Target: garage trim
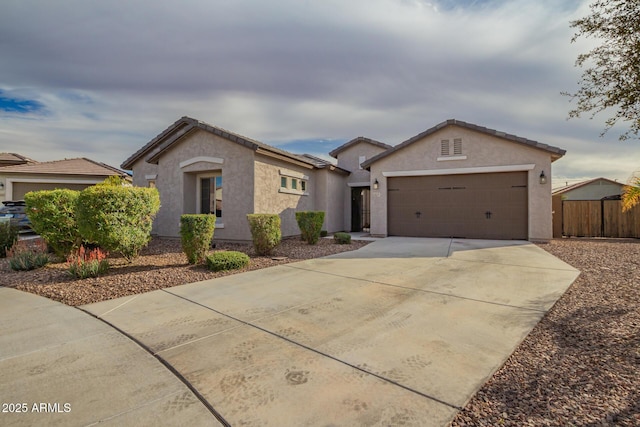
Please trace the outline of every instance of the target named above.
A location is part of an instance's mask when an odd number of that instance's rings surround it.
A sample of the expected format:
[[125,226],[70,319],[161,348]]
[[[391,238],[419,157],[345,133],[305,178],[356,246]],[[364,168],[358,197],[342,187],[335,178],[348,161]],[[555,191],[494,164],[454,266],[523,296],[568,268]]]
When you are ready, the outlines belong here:
[[390,171],[382,172],[383,177],[395,177],[418,176],[450,175],[457,174],[491,173],[502,172],[512,172],[533,170],[535,168],[535,164],[525,164],[523,165],[511,165],[499,166],[477,167],[464,168],[446,169],[419,170],[401,171]]
[[13,179],[7,178],[6,183],[7,181],[6,189],[5,200],[12,200],[13,196],[13,183],[40,183],[63,184],[86,184],[93,185],[104,181],[100,179],[94,179],[90,180],[86,179],[82,180],[73,180],[69,179],[65,180],[57,179],[31,179],[27,178],[23,179]]

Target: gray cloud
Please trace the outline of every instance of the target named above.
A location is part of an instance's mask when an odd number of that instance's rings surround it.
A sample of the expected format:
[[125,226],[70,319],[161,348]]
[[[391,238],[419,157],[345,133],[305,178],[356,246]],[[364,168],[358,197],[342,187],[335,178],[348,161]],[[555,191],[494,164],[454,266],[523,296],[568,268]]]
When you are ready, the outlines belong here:
[[[565,176],[593,176],[626,177],[639,150],[636,141],[620,145],[611,134],[601,141],[598,137],[605,118],[566,121],[570,101],[558,93],[573,90],[581,72],[572,66],[578,53],[586,50],[593,41],[570,45],[569,21],[587,13],[587,0],[542,1],[510,0],[353,0],[348,2],[300,0],[236,1],[189,0],[177,3],[152,1],[8,0],[0,17],[0,90],[23,94],[47,107],[48,116],[0,118],[0,151],[17,151],[41,160],[60,158],[75,153],[116,165],[182,115],[189,115],[266,142],[283,143],[290,141],[345,140],[361,134],[395,144],[449,118],[457,118],[567,148],[569,155],[555,164],[556,171]],[[20,137],[20,150],[12,148]],[[295,152],[295,143],[285,146]]]

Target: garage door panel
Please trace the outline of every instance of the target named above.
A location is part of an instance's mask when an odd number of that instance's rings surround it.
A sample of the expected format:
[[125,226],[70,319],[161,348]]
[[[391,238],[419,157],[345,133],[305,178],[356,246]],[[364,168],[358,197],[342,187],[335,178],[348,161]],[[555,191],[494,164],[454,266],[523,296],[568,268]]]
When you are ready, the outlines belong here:
[[526,239],[528,234],[527,183],[527,172],[522,172],[508,173],[457,175],[389,178],[388,198],[388,230],[390,235],[396,235],[426,237],[460,237],[494,239]]

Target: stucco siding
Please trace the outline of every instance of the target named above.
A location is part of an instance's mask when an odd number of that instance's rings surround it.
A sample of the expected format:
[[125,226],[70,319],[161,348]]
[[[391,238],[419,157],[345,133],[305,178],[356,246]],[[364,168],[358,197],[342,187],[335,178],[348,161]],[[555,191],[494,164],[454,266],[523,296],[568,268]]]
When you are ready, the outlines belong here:
[[[223,210],[222,217],[217,219],[214,239],[227,240],[250,240],[250,234],[245,215],[253,210],[253,164],[254,154],[252,150],[208,132],[198,130],[185,136],[183,140],[161,156],[158,163],[156,185],[160,193],[161,207],[156,219],[157,233],[162,236],[178,237],[180,216],[187,213],[197,213],[198,189],[198,176],[204,174],[221,174],[223,182]],[[189,164],[190,159],[194,160],[202,157],[220,159],[221,163],[209,161],[196,161]]]
[[[253,209],[254,213],[265,213],[278,214],[281,219],[281,229],[283,237],[295,236],[300,234],[295,217],[295,211],[315,210],[314,194],[317,190],[314,170],[262,155],[256,155],[253,168],[255,176]],[[306,192],[301,191],[298,186],[297,194],[290,194],[286,192],[291,189],[281,191],[281,177],[286,177],[289,186],[292,178],[306,181]]]
[[347,176],[326,169],[316,170],[316,187],[318,191],[315,196],[316,204],[316,210],[320,210],[325,211],[325,219],[323,229],[330,233],[346,230],[344,221],[345,201],[344,194],[349,191],[346,182]]
[[[413,171],[417,175],[426,171],[434,173],[441,169],[444,174],[457,173],[464,173],[466,168],[488,168],[487,172],[494,168],[516,165],[533,165],[532,169],[524,166],[521,170],[528,170],[528,230],[530,240],[549,240],[552,236],[551,203],[551,157],[547,152],[456,126],[448,126],[437,132],[432,134],[376,162],[371,165],[371,180],[377,179],[380,184],[378,190],[371,189],[371,234],[387,236],[387,180],[383,173],[394,171]],[[441,156],[441,140],[446,139],[452,142],[457,138],[462,138],[462,154],[454,161],[454,155],[438,161]],[[543,170],[547,178],[547,183],[539,184],[539,175]]]

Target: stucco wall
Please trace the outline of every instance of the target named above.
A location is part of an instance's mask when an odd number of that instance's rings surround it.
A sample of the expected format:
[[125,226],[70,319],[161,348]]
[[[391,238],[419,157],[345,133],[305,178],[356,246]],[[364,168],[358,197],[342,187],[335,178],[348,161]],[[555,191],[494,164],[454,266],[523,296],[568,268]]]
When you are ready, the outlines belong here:
[[344,193],[349,191],[346,183],[347,179],[346,175],[325,168],[316,171],[315,187],[318,191],[315,195],[316,205],[315,209],[325,211],[325,219],[323,229],[331,233],[346,230],[344,221],[345,201]]
[[[160,157],[157,169],[156,185],[160,193],[161,207],[155,221],[155,228],[160,236],[179,237],[179,217],[185,213],[196,213],[197,187],[197,174],[218,172],[222,174],[223,182],[223,215],[217,221],[214,239],[232,240],[236,239],[249,240],[250,234],[245,215],[253,210],[253,163],[254,153],[251,149],[204,131],[198,130],[191,133]],[[181,168],[180,163],[200,157],[208,157],[222,160],[222,163],[207,161],[197,161]],[[138,183],[143,177],[137,176],[137,162],[134,166],[134,182]]]
[[[295,218],[295,211],[315,210],[314,194],[318,189],[314,170],[258,154],[255,161],[254,202],[253,209],[254,213],[272,213],[279,214],[281,218],[281,229],[283,237],[294,236],[301,234]],[[298,179],[305,179],[307,183],[306,194],[290,194],[280,191],[281,177],[286,175],[290,181],[291,175]]]
[[344,230],[351,231],[351,192],[346,183],[354,184],[359,183],[370,183],[370,172],[365,169],[359,169],[360,162],[359,160],[360,156],[365,156],[365,160],[369,159],[374,156],[386,150],[383,148],[363,141],[345,149],[338,154],[337,159],[338,166],[351,172],[347,179],[345,184],[340,185],[343,210],[342,221]]
[[[528,231],[530,240],[547,240],[552,238],[551,193],[551,155],[545,151],[512,142],[457,126],[447,126],[441,130],[422,139],[374,163],[371,167],[371,180],[379,179],[379,190],[371,189],[371,234],[387,236],[387,178],[383,176],[383,172],[396,171],[409,171],[442,170],[446,175],[456,169],[534,164],[534,168],[528,171],[528,210],[529,214]],[[462,153],[467,159],[440,161],[436,161],[440,154],[440,141],[447,138],[452,142],[454,138],[462,138]],[[547,177],[547,184],[539,184],[539,176],[542,170]]]

